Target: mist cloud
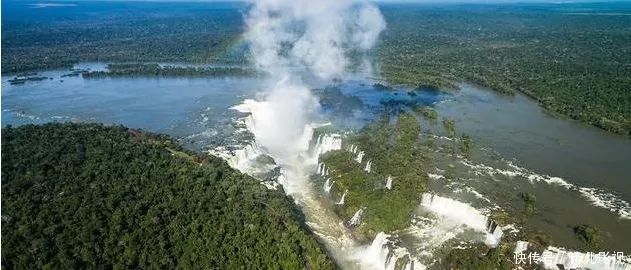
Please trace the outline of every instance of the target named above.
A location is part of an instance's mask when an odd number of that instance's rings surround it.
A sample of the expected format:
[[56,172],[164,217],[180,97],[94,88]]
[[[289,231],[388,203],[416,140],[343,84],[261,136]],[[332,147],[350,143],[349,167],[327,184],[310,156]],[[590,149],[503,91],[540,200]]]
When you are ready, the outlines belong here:
[[[305,83],[304,77],[315,78],[325,81],[341,77],[348,71],[351,63],[350,57],[365,57],[374,46],[380,34],[386,27],[384,18],[377,7],[367,1],[341,0],[254,0],[245,20],[248,28],[245,37],[249,44],[253,62],[257,68],[269,74],[270,81],[264,90],[262,98],[258,101],[248,100],[235,108],[241,111],[251,113],[248,129],[252,131],[258,144],[264,147],[277,162],[288,164],[294,164],[301,154],[307,150],[313,130],[311,122],[319,106],[317,100],[311,93],[312,86]],[[366,69],[371,69],[367,61],[358,61]]]

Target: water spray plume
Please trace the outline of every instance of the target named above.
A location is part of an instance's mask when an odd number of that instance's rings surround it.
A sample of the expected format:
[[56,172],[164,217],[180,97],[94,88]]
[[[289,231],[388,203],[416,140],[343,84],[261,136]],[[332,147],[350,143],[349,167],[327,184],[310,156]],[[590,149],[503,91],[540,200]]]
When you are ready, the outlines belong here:
[[[246,23],[248,28],[245,37],[249,44],[253,63],[257,69],[268,74],[268,81],[257,100],[247,100],[233,108],[248,115],[245,121],[247,128],[254,136],[254,142],[260,151],[269,156],[281,167],[278,181],[303,209],[309,225],[329,249],[334,257],[342,266],[354,268],[364,264],[355,260],[353,253],[360,246],[334,212],[317,199],[316,193],[309,181],[309,175],[318,173],[326,177],[331,172],[322,164],[318,163],[318,156],[328,151],[342,149],[341,138],[337,135],[325,135],[313,143],[314,129],[320,125],[313,123],[319,110],[319,103],[312,93],[313,83],[326,83],[336,78],[342,78],[350,69],[357,73],[358,67],[350,67],[355,63],[360,63],[360,69],[371,70],[369,54],[385,27],[385,22],[378,8],[366,1],[338,0],[255,0],[247,14]],[[334,184],[326,183],[324,188],[329,192]],[[383,265],[368,268],[381,269]]]

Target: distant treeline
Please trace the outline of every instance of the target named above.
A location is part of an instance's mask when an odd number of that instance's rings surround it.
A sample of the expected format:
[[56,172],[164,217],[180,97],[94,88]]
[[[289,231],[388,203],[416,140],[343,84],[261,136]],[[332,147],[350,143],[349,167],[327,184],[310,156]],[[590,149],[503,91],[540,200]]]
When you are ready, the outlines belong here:
[[210,76],[214,77],[231,76],[256,76],[260,73],[251,68],[239,67],[202,67],[180,66],[162,66],[158,64],[150,64],[134,63],[132,64],[109,64],[107,71],[93,71],[87,72],[82,75],[85,78],[116,77],[121,76]]
[[206,3],[126,2],[83,2],[75,6],[59,8],[30,8],[31,2],[10,1],[3,2],[2,31],[2,73],[15,73],[23,71],[70,67],[79,62],[180,62],[206,64],[211,63],[245,63],[245,55],[237,48],[227,50],[239,42],[239,36],[243,32],[242,15],[245,5],[241,3],[214,3],[210,6]]

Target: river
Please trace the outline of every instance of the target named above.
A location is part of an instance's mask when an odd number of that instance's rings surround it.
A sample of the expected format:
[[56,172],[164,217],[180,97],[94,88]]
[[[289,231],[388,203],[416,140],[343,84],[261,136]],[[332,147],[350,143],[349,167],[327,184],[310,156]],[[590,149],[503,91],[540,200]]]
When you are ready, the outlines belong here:
[[[377,89],[370,81],[359,78],[351,78],[314,92],[321,98],[322,118],[343,129],[356,130],[375,119],[381,112],[418,105],[432,106],[440,116],[455,119],[457,131],[471,135],[475,144],[475,159],[459,161],[457,168],[464,179],[471,179],[466,185],[497,205],[512,205],[520,191],[526,191],[536,195],[540,213],[528,222],[528,226],[551,233],[557,242],[569,247],[580,245],[568,227],[579,224],[592,224],[605,232],[603,249],[631,253],[631,245],[627,241],[631,231],[631,180],[631,141],[582,123],[553,117],[524,95],[508,96],[468,84],[462,84],[459,91],[422,90],[412,95],[404,88],[392,90]],[[29,81],[20,85],[11,85],[8,81],[12,76],[2,76],[2,126],[11,125],[38,124],[50,122],[102,122],[108,124],[119,124],[174,136],[185,146],[198,151],[241,144],[243,139],[235,135],[242,128],[235,124],[242,115],[230,108],[248,98],[255,98],[262,79],[252,78],[198,78],[164,77],[158,78],[138,77],[87,79],[80,77],[61,77],[67,70],[40,71],[40,75],[53,78],[41,81]],[[430,185],[434,190],[467,201],[466,196],[455,195],[454,190],[464,187],[442,182],[437,175]],[[450,161],[437,160],[435,174],[439,174]],[[104,69],[104,64],[80,64],[77,68]],[[474,200],[468,200],[473,205],[478,206]]]

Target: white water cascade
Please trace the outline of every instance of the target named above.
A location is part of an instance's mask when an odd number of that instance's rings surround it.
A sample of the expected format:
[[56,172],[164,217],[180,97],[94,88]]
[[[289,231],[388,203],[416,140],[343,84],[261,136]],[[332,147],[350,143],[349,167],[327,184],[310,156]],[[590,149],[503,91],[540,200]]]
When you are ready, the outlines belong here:
[[324,163],[319,163],[318,168],[318,174],[323,177],[324,177],[329,175],[329,171],[327,167],[326,169],[326,164]]
[[380,232],[375,238],[370,245],[365,247],[357,252],[356,256],[360,262],[365,263],[365,265],[360,265],[362,269],[376,266],[380,269],[389,270],[394,270],[396,266],[397,261],[401,259],[406,259],[407,261],[403,267],[398,269],[405,270],[423,270],[427,268],[412,257],[406,249],[396,247],[395,243],[390,238],[393,236]]
[[497,225],[494,221],[473,207],[467,204],[451,199],[428,193],[422,195],[422,199],[421,206],[430,211],[444,218],[457,222],[466,226],[469,228],[484,234],[483,242],[489,246],[494,247],[498,245],[501,239],[503,233],[501,227]]
[[254,175],[271,170],[277,165],[273,164],[258,164],[257,159],[265,154],[265,151],[257,143],[251,143],[240,149],[233,151],[226,150],[225,148],[221,148],[209,150],[209,154],[225,159],[231,167],[238,170],[243,173]]
[[319,136],[316,142],[315,146],[312,151],[313,156],[317,158],[318,157],[323,154],[330,151],[342,149],[342,137],[338,134],[325,134]]
[[330,177],[329,179],[328,177],[327,180],[325,182],[324,186],[324,190],[326,193],[330,193],[330,191],[332,188],[335,182],[336,181],[331,181]]
[[339,205],[343,205],[345,201],[345,198],[347,194],[348,190],[346,190],[343,194],[341,198],[336,204]]
[[[330,150],[341,148],[341,140],[336,136],[314,138],[314,129],[318,127],[311,123],[320,111],[318,99],[310,90],[322,83],[327,83],[336,78],[343,78],[353,62],[346,57],[353,51],[367,62],[366,71],[370,66],[369,59],[371,51],[385,27],[385,21],[378,7],[368,1],[358,0],[334,0],[322,1],[300,0],[254,0],[245,19],[247,30],[244,35],[252,55],[253,64],[257,69],[270,75],[261,86],[264,90],[257,96],[257,100],[247,100],[234,108],[250,115],[246,120],[247,130],[253,134],[256,142],[275,162],[282,172],[278,178],[285,192],[292,197],[301,208],[306,218],[306,222],[342,267],[355,268],[360,264],[362,269],[382,269],[382,265],[373,265],[353,256],[360,246],[349,230],[329,206],[322,201],[320,193],[315,191],[310,176],[316,173],[323,177],[329,175],[329,168],[318,162],[319,156]],[[339,202],[344,204],[346,191]]]
[[364,167],[364,171],[368,172],[366,173],[371,173],[371,170],[372,162],[370,159],[366,164],[365,169]]
[[358,150],[358,147],[355,145],[350,145],[345,149],[351,153],[356,154]]
[[386,180],[385,188],[389,190],[393,189],[392,188],[393,180],[392,176],[389,175]]
[[362,208],[360,208],[351,218],[347,223],[348,226],[351,227],[355,227],[360,225],[361,224],[361,220],[363,213],[364,209]]
[[365,153],[364,151],[360,151],[357,155],[357,158],[356,156],[355,161],[361,164],[362,162],[363,156],[364,158]]
[[516,246],[513,253],[515,254],[519,254],[525,252],[528,248],[529,242],[525,241],[517,241],[516,244]]

